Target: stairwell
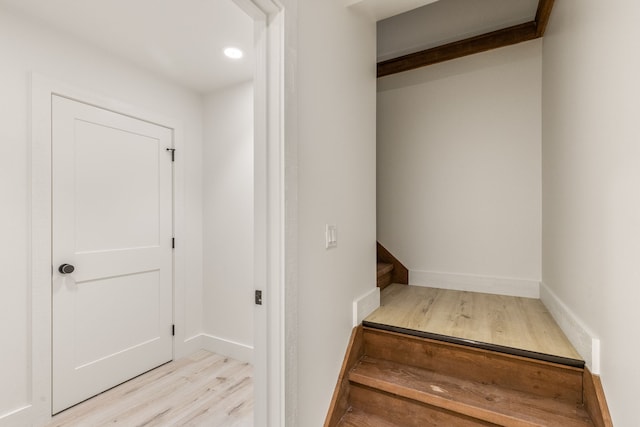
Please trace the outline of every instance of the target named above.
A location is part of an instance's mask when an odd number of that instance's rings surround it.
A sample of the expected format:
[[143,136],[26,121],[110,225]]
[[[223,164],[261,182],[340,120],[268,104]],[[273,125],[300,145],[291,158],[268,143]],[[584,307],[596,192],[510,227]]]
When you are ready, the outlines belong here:
[[[590,374],[589,369],[525,357],[453,342],[406,334],[402,331],[378,329],[372,324],[354,328],[324,427],[427,427],[432,426],[455,427],[480,426],[539,427],[543,426],[574,427],[613,427],[599,378]],[[378,242],[377,255],[377,286],[382,290],[393,283],[408,284],[408,269]]]
[[449,427],[472,426],[522,426],[603,427],[612,425],[603,414],[607,410],[592,392],[594,381],[588,370],[439,341],[366,327],[358,326],[354,330],[324,427],[407,427],[442,426]]
[[382,290],[389,285],[393,283],[408,284],[408,269],[384,247],[378,242],[377,245],[377,286]]

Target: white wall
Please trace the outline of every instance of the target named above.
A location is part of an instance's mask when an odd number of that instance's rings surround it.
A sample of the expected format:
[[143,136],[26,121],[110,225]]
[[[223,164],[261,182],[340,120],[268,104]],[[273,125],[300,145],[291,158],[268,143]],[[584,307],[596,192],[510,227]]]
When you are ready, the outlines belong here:
[[[297,404],[290,399],[285,403],[290,411],[298,411],[297,423],[288,418],[292,426],[311,427],[322,425],[351,332],[353,299],[375,288],[375,98],[376,71],[375,23],[343,6],[343,2],[308,0],[297,1],[297,44],[287,45],[287,53],[298,60],[295,75],[287,74],[288,89],[295,87],[298,107],[295,111],[287,111],[287,119],[297,116],[297,133],[287,135],[287,143],[297,145],[297,194],[287,193],[287,201],[297,205],[297,229],[288,231],[297,234],[297,253],[289,260],[297,260],[297,335],[287,337],[287,346],[297,346],[297,358],[286,367],[297,370]],[[326,223],[338,225],[338,247],[330,250],[325,250],[325,227]]]
[[633,1],[567,0],[556,2],[544,40],[543,77],[543,282],[575,316],[577,321],[593,331],[601,341],[601,376],[615,426],[630,427],[638,425],[636,388],[640,381],[637,356],[640,352],[637,329],[639,323],[640,277],[640,190],[640,142],[640,106],[638,95],[640,91],[640,57],[636,55],[640,29],[636,22],[640,12],[640,3]]
[[378,142],[377,175],[378,240],[410,270],[410,283],[416,284],[537,297],[541,265],[541,43],[537,40],[383,78],[378,81]]
[[184,182],[187,234],[179,240],[185,245],[187,296],[186,319],[176,319],[185,327],[187,336],[199,333],[202,321],[201,285],[202,281],[202,169],[201,165],[202,123],[202,102],[199,96],[170,84],[74,40],[31,23],[0,8],[0,50],[2,54],[0,65],[0,133],[2,152],[0,156],[0,198],[2,202],[0,213],[0,234],[3,240],[0,250],[0,312],[2,316],[0,331],[3,341],[0,357],[0,423],[17,424],[9,419],[1,420],[2,416],[31,402],[30,341],[31,335],[29,243],[30,239],[29,207],[30,161],[28,156],[30,144],[29,130],[29,72],[34,71],[84,90],[182,122],[184,127],[186,169]]
[[253,171],[253,83],[247,82],[206,95],[204,105],[204,186],[203,190],[204,212],[204,321],[205,345],[208,349],[249,361],[253,346]]

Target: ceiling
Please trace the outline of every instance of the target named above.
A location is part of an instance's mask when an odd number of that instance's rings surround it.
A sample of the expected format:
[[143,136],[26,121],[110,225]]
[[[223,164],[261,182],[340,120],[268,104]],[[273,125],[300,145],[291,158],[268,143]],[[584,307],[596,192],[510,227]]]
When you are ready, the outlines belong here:
[[[204,93],[252,78],[254,69],[253,38],[253,21],[230,0],[0,0],[0,6],[27,16],[42,25],[46,25],[76,37],[195,91]],[[245,56],[239,60],[231,60],[223,55],[223,49],[228,46],[234,46],[244,50]]]
[[[251,79],[254,71],[253,22],[232,0],[0,0],[0,6],[27,16],[42,25],[46,25],[78,38],[202,94],[219,88]],[[378,21],[378,62],[514,25],[531,21],[535,18],[538,0],[343,0],[344,4],[366,13]],[[221,54],[226,46],[237,46],[245,52],[245,58],[233,61]]]
[[365,13],[376,21],[379,21],[392,16],[400,14],[440,0],[345,0],[347,6]]
[[535,17],[539,1],[535,0],[439,0],[404,13],[379,21],[377,25],[378,49],[378,62],[420,51],[518,24],[533,21]]

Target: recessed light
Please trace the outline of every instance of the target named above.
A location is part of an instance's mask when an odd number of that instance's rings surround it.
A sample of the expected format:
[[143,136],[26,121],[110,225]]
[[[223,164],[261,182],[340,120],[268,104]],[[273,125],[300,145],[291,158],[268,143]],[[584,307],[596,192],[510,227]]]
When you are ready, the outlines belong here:
[[243,57],[243,51],[237,48],[233,47],[228,47],[224,49],[224,53],[228,58],[235,59],[239,59]]

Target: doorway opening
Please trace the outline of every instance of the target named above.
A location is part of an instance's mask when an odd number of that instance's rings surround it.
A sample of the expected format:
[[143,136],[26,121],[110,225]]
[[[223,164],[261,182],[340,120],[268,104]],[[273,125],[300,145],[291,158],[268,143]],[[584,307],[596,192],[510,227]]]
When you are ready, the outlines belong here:
[[[278,249],[268,256],[267,249],[281,245],[282,221],[269,222],[266,215],[278,214],[283,194],[278,174],[283,165],[269,156],[272,150],[280,150],[282,121],[280,109],[266,109],[281,102],[280,42],[283,30],[280,6],[270,2],[237,1],[250,29],[250,48],[259,59],[251,65],[251,78],[203,93],[190,87],[182,87],[170,76],[159,76],[101,46],[92,37],[59,32],[54,21],[47,24],[45,33],[50,34],[55,49],[68,50],[71,63],[86,61],[87,75],[60,72],[59,64],[45,64],[39,68],[43,74],[34,74],[32,80],[32,171],[33,175],[32,206],[33,311],[34,315],[32,355],[33,405],[24,409],[40,419],[46,419],[52,413],[51,384],[51,304],[51,211],[48,207],[55,196],[50,190],[52,149],[50,132],[52,96],[58,95],[104,109],[165,126],[173,131],[172,155],[175,159],[174,181],[175,199],[172,242],[175,246],[173,262],[173,359],[178,362],[204,348],[255,365],[255,426],[263,425],[281,416],[281,392],[267,400],[267,389],[282,390],[281,372],[267,377],[268,357],[276,367],[281,346],[278,320],[269,320],[279,311],[280,277],[267,274],[267,265],[281,263]],[[229,110],[221,107],[229,100],[237,103],[237,112],[247,113],[236,121],[219,121],[217,127],[204,122],[208,114]],[[235,263],[238,274],[232,283],[219,278],[220,269],[213,268],[220,258],[232,259],[230,253],[242,253],[242,260],[236,258],[222,267]],[[232,308],[234,298],[243,306],[231,311],[224,325],[212,312],[211,301]],[[214,244],[224,234],[236,251],[224,251]],[[265,291],[265,306],[254,306],[254,288]],[[39,18],[29,18],[29,10],[19,12],[27,27],[35,28]],[[230,230],[242,228],[244,247]],[[169,58],[156,51],[150,55],[171,65]],[[221,203],[225,196],[237,202],[236,208]],[[245,185],[236,187],[232,176],[241,177]],[[213,173],[216,167],[224,168],[225,176]],[[218,162],[214,167],[206,160],[214,157]],[[224,331],[213,330],[211,326],[228,327]],[[276,328],[275,333],[266,333],[271,326]],[[234,96],[233,91],[242,93],[243,98]],[[208,257],[217,254],[213,263]],[[19,4],[35,5],[36,1]],[[231,7],[239,7],[229,0]]]

